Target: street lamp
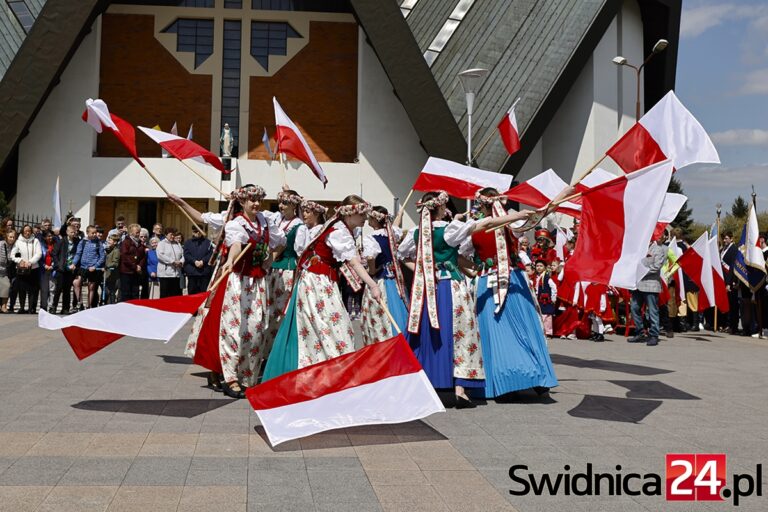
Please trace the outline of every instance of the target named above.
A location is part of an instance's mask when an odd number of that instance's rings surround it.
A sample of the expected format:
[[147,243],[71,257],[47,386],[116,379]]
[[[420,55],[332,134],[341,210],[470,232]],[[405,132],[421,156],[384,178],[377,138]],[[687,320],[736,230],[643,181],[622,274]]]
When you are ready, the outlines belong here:
[[473,160],[471,144],[472,136],[472,116],[475,96],[481,80],[490,72],[486,69],[476,68],[465,70],[459,73],[458,76],[465,94],[467,108],[468,124],[467,147],[467,165],[471,165]]
[[651,54],[646,57],[642,64],[638,67],[629,63],[625,57],[621,56],[617,56],[612,59],[613,63],[619,66],[626,66],[633,69],[636,73],[636,121],[639,121],[641,109],[640,104],[640,75],[643,68],[651,59],[655,55],[666,49],[669,43],[666,39],[659,39],[653,46]]

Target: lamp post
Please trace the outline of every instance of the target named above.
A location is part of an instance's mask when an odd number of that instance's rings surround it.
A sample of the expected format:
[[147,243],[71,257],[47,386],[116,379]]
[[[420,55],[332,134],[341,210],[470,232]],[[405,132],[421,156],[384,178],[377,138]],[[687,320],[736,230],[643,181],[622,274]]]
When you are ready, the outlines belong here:
[[472,118],[475,96],[481,80],[490,72],[486,69],[480,68],[474,68],[465,70],[459,73],[458,76],[465,94],[467,109],[468,123],[467,146],[467,165],[472,165]]
[[666,39],[659,39],[653,47],[651,54],[646,57],[642,64],[638,67],[629,63],[625,57],[621,56],[617,56],[612,59],[613,63],[619,66],[625,66],[633,69],[636,74],[636,121],[638,121],[641,116],[640,89],[640,78],[641,72],[645,65],[657,54],[662,52],[669,44]]

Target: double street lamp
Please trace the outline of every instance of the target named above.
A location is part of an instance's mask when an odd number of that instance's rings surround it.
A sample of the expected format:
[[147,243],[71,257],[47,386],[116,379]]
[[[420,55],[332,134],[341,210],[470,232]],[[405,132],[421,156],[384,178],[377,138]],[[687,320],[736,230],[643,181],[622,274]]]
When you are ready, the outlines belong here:
[[617,56],[612,59],[613,63],[619,66],[625,66],[633,69],[636,74],[636,121],[640,119],[641,114],[640,91],[640,78],[641,72],[645,65],[657,54],[662,52],[669,44],[666,39],[659,39],[653,47],[651,54],[646,57],[642,64],[638,67],[629,63],[625,57],[621,56]]

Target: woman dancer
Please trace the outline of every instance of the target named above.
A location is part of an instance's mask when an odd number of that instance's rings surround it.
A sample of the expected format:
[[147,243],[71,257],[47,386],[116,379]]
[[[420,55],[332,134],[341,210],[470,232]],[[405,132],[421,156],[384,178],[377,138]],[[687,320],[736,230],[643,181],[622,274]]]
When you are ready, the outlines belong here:
[[326,221],[326,216],[328,208],[318,203],[308,200],[302,202],[301,208],[304,225],[307,229],[307,233],[305,237],[297,238],[295,249],[299,257],[300,257],[308,245],[321,231]]
[[[369,274],[378,282],[383,298],[400,331],[405,331],[408,316],[406,305],[407,297],[402,272],[395,258],[397,245],[402,237],[402,231],[392,225],[387,209],[382,206],[375,206],[368,215],[368,224],[374,231],[363,239],[363,256],[367,259]],[[380,302],[374,299],[370,289],[366,288],[362,300],[362,329],[364,345],[368,345],[391,338],[395,335],[395,331]]]
[[446,214],[447,193],[441,192],[428,192],[417,205],[421,215],[420,225],[406,235],[398,250],[399,259],[408,261],[408,267],[415,267],[408,323],[409,341],[416,356],[434,387],[438,389],[454,388],[456,398],[456,407],[461,409],[476,407],[465,393],[465,388],[483,388],[485,374],[478,330],[474,312],[474,303],[465,278],[460,272],[458,247],[468,236],[475,221],[461,222],[461,215],[457,215],[451,223],[442,220]]
[[478,207],[485,218],[474,226],[470,243],[462,245],[462,253],[468,257],[473,257],[479,270],[479,277],[477,281],[477,313],[486,375],[485,398],[493,398],[515,391],[532,388],[541,393],[558,384],[552,365],[538,313],[524,272],[518,265],[516,240],[510,229],[485,231],[504,222],[529,218],[530,211],[506,213],[502,205],[503,198],[494,188],[487,188],[480,191],[476,197]]
[[304,251],[298,265],[299,270],[286,314],[281,324],[265,369],[263,380],[268,380],[295,369],[304,367],[354,351],[354,335],[348,313],[344,307],[339,289],[336,283],[341,272],[350,283],[361,286],[363,282],[370,288],[374,300],[380,300],[381,294],[378,285],[367,273],[361,262],[352,232],[357,227],[363,227],[365,216],[370,210],[370,205],[358,196],[352,195],[345,198],[335,215],[323,228]]
[[[244,398],[244,387],[250,387],[256,384],[262,360],[266,355],[268,321],[266,267],[270,259],[270,251],[285,244],[285,234],[279,227],[269,222],[260,211],[265,192],[260,186],[246,185],[235,192],[237,201],[235,217],[225,224],[225,243],[228,248],[227,261],[222,267],[222,273],[232,272],[227,279],[220,326],[219,349],[223,371],[225,394],[234,398]],[[235,265],[234,262],[243,250],[247,251]]]
[[285,188],[278,195],[279,207],[279,213],[271,219],[285,234],[286,244],[275,251],[269,278],[269,298],[270,324],[269,339],[273,340],[277,332],[293,287],[295,271],[297,267],[298,255],[295,247],[305,247],[307,243],[308,231],[298,214],[303,199],[296,191]]

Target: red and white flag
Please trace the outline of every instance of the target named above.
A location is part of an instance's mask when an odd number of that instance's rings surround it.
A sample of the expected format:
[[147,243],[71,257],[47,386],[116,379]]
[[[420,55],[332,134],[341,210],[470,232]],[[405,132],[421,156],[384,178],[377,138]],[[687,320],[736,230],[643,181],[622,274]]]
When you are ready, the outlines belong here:
[[191,159],[200,163],[207,164],[215,168],[224,174],[228,174],[232,171],[227,171],[224,167],[220,159],[214,154],[191,140],[179,136],[175,134],[140,126],[138,128],[146,135],[158,144],[171,155],[180,160]]
[[404,337],[399,335],[394,338],[365,347],[357,351],[293,371],[247,389],[246,395],[259,418],[272,445],[333,429],[364,425],[400,423],[416,420],[445,410],[441,402]]
[[294,158],[306,164],[320,181],[326,186],[328,181],[323,170],[301,132],[298,128],[283,110],[275,97],[273,97],[275,115],[276,129],[275,138],[277,142],[277,147],[276,152],[285,154],[286,156]]
[[509,188],[513,179],[512,175],[504,174],[482,170],[477,168],[464,165],[448,160],[430,157],[424,166],[412,189],[425,192],[443,190],[452,196],[467,199],[473,199],[476,192],[484,188],[491,187],[501,192]]
[[[703,311],[717,304],[719,310],[725,312],[729,309],[727,293],[725,293],[725,284],[722,278],[722,269],[719,273],[714,269],[711,246],[708,235],[705,231],[683,254],[677,261],[678,264],[688,276],[699,288],[698,311]],[[715,286],[715,275],[718,276],[718,284]],[[718,294],[721,298],[718,303]],[[719,263],[719,258],[714,263]]]
[[85,101],[86,109],[82,115],[82,119],[94,128],[97,133],[101,133],[105,129],[113,133],[134,159],[143,167],[145,166],[138,156],[135,139],[135,128],[129,123],[116,115],[111,114],[106,103],[100,99],[89,99]]
[[507,151],[511,155],[517,152],[521,148],[518,127],[514,109],[517,103],[517,100],[506,113],[498,125],[498,129],[500,136]]
[[40,328],[51,330],[61,330],[77,357],[81,360],[95,353],[124,336],[130,336],[135,338],[168,341],[183,327],[208,296],[208,292],[198,294],[157,299],[147,299],[133,300],[86,310],[64,317],[55,316],[43,310],[39,311],[38,324]]
[[718,153],[708,135],[702,126],[677,98],[673,91],[669,92],[654,106],[606,152],[625,172],[629,173],[666,159],[671,159],[676,170],[694,163],[720,163]]
[[[537,208],[541,208],[548,204],[553,200],[568,187],[567,183],[559,177],[553,169],[549,169],[536,176],[512,188],[504,193],[509,199]],[[573,202],[564,202],[556,210],[568,214],[577,214],[580,210],[580,206]]]
[[566,272],[573,272],[581,280],[629,289],[635,289],[638,281],[647,271],[641,262],[648,252],[648,245],[659,216],[672,173],[672,161],[666,160],[641,170],[615,179],[591,189],[583,194],[579,237],[575,249],[566,266]]
[[717,238],[709,238],[708,244],[710,259],[710,263],[712,270],[712,278],[715,303],[718,309],[722,312],[729,312],[729,300],[721,262]]
[[673,222],[688,199],[685,195],[674,193],[666,193],[660,214],[651,240],[656,240],[671,222]]

